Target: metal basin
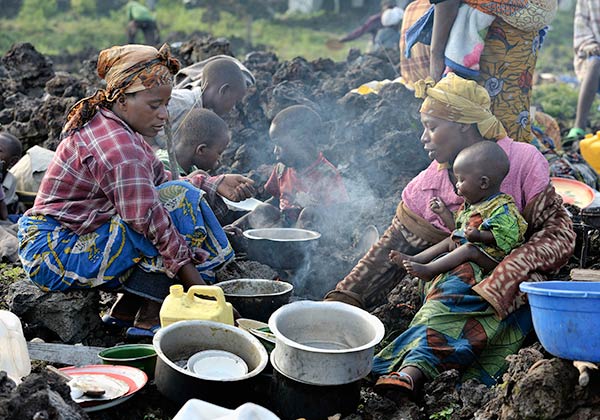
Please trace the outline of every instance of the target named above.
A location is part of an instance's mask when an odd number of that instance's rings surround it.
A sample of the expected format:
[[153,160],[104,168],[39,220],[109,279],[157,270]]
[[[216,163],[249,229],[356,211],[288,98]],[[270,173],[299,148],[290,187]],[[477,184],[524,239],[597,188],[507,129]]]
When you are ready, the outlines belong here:
[[339,385],[354,382],[366,376],[371,371],[373,360],[374,346],[380,342],[384,335],[384,327],[380,320],[361,309],[339,302],[323,302],[299,301],[281,307],[269,318],[269,326],[276,339],[276,346],[271,356],[278,371],[290,378],[306,384],[321,385]]
[[[155,384],[161,393],[176,403],[183,404],[193,397],[226,407],[234,408],[250,400],[256,378],[266,367],[268,360],[267,352],[257,338],[242,329],[218,322],[194,320],[195,321],[180,321],[160,329],[153,338],[153,345],[158,356],[155,373]],[[237,378],[217,380],[205,379],[186,369],[187,360],[194,354],[204,350],[222,350],[230,352],[242,358],[248,367],[248,373]]]
[[287,282],[263,279],[236,279],[222,282],[217,284],[223,291],[227,302],[231,303],[243,317],[265,322],[276,309],[289,302],[293,289],[293,285]]
[[316,241],[322,236],[317,232],[303,229],[289,228],[266,228],[262,229],[251,229],[243,232],[244,237],[248,239],[248,256],[249,258],[278,269],[294,269],[299,267],[305,263],[312,249],[316,245]]

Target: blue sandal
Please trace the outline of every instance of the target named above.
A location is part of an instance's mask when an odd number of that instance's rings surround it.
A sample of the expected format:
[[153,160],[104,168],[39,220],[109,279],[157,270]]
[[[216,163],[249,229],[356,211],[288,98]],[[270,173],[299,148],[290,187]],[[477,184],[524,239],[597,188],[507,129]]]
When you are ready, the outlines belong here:
[[131,321],[127,321],[117,318],[114,317],[109,314],[104,314],[106,315],[102,316],[102,321],[104,325],[108,327],[119,328],[128,328],[133,326],[133,320]]
[[160,325],[155,325],[149,329],[145,329],[137,327],[129,327],[126,332],[126,338],[152,338],[155,334],[158,329],[160,329]]

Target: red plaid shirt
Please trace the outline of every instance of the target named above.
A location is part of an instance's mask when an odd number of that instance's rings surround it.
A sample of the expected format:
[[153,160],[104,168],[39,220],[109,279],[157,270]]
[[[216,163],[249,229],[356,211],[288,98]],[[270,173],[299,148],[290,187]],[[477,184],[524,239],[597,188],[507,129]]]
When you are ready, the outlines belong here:
[[296,221],[301,210],[309,206],[327,207],[342,203],[348,202],[349,198],[343,180],[337,168],[324,157],[320,152],[318,158],[308,167],[299,172],[293,167],[287,167],[281,163],[277,164],[274,168],[269,179],[265,185],[265,191],[278,199],[280,210],[285,213],[291,220]]
[[[169,180],[170,176],[145,140],[111,111],[101,108],[89,123],[62,141],[59,145],[40,186],[34,205],[26,214],[50,216],[79,235],[91,232],[118,214],[130,227],[151,241],[163,258],[163,263],[168,273],[172,276],[185,264],[191,262],[191,251],[173,223],[167,211],[160,202],[155,187]],[[217,189],[212,180],[205,175],[200,175],[189,180],[197,187],[210,190]]]

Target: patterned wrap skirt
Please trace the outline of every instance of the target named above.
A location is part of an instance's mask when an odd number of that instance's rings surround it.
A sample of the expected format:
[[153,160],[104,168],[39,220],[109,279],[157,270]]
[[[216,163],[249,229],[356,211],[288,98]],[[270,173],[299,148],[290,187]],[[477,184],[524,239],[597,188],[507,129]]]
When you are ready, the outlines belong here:
[[[133,268],[138,265],[146,272],[164,272],[161,255],[149,240],[135,231],[116,214],[107,222],[94,231],[81,235],[76,234],[50,216],[25,216],[20,219],[18,235],[20,245],[19,254],[24,269],[32,281],[45,291],[60,291],[89,288],[101,286],[108,289],[118,289],[127,279]],[[233,259],[234,253],[225,233],[203,196],[204,192],[185,181],[171,181],[157,187],[159,198],[169,213],[174,224],[191,249],[201,248],[209,253],[208,259],[197,267],[203,279],[208,283],[213,283],[215,279],[214,270]]]
[[497,317],[491,305],[472,290],[472,286],[480,282],[483,277],[480,269],[476,264],[465,263],[455,269],[440,275],[426,285],[424,303],[407,330],[388,345],[374,358],[373,372],[378,375],[385,375],[409,365],[417,367],[430,379],[449,369],[457,369],[463,373],[463,380],[475,378],[487,385],[495,384],[507,367],[505,357],[518,351],[527,335],[533,328],[529,306],[522,306],[503,320]]

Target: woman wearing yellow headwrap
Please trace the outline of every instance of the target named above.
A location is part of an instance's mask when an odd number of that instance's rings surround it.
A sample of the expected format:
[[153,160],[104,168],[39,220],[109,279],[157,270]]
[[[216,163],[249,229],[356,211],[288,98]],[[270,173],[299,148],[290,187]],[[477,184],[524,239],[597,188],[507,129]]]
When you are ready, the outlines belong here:
[[[142,136],[155,136],[166,124],[168,117],[167,106],[171,93],[173,76],[179,68],[179,62],[171,56],[166,44],[159,50],[149,46],[128,45],[113,47],[100,52],[97,67],[99,76],[106,81],[106,88],[80,101],[70,110],[60,144],[40,186],[34,205],[19,222],[20,256],[24,268],[32,281],[45,291],[59,291],[97,287],[128,292],[112,309],[105,321],[121,326],[131,326],[136,335],[152,335],[158,324],[158,308],[175,276],[186,287],[214,279],[214,269],[232,258],[233,252],[224,232],[203,197],[202,187],[207,180],[205,176],[191,178],[187,181],[169,181],[170,176]],[[148,278],[151,272],[166,273]]]
[[455,191],[456,180],[451,169],[455,158],[462,149],[481,141],[495,141],[507,153],[511,169],[501,185],[501,191],[512,196],[529,225],[527,241],[503,260],[486,278],[477,266],[467,263],[435,278],[425,286],[424,303],[407,329],[375,357],[373,372],[381,376],[376,384],[376,391],[397,390],[414,394],[418,392],[426,379],[431,379],[448,369],[459,369],[465,378],[474,377],[489,385],[498,380],[505,366],[504,356],[516,352],[532,327],[528,306],[519,290],[519,284],[524,281],[543,279],[545,275],[561,267],[573,252],[575,235],[569,217],[550,183],[547,161],[534,146],[514,141],[507,137],[503,127],[490,111],[490,99],[484,87],[451,73],[436,84],[432,80],[416,82],[416,95],[425,99],[421,108],[421,121],[424,128],[421,141],[433,162],[406,186],[391,226],[345,279],[326,298],[371,308],[377,307],[407,273],[390,262],[388,255],[392,249],[411,256],[447,237],[450,232],[436,208],[435,201],[441,201],[454,213],[464,201]]

